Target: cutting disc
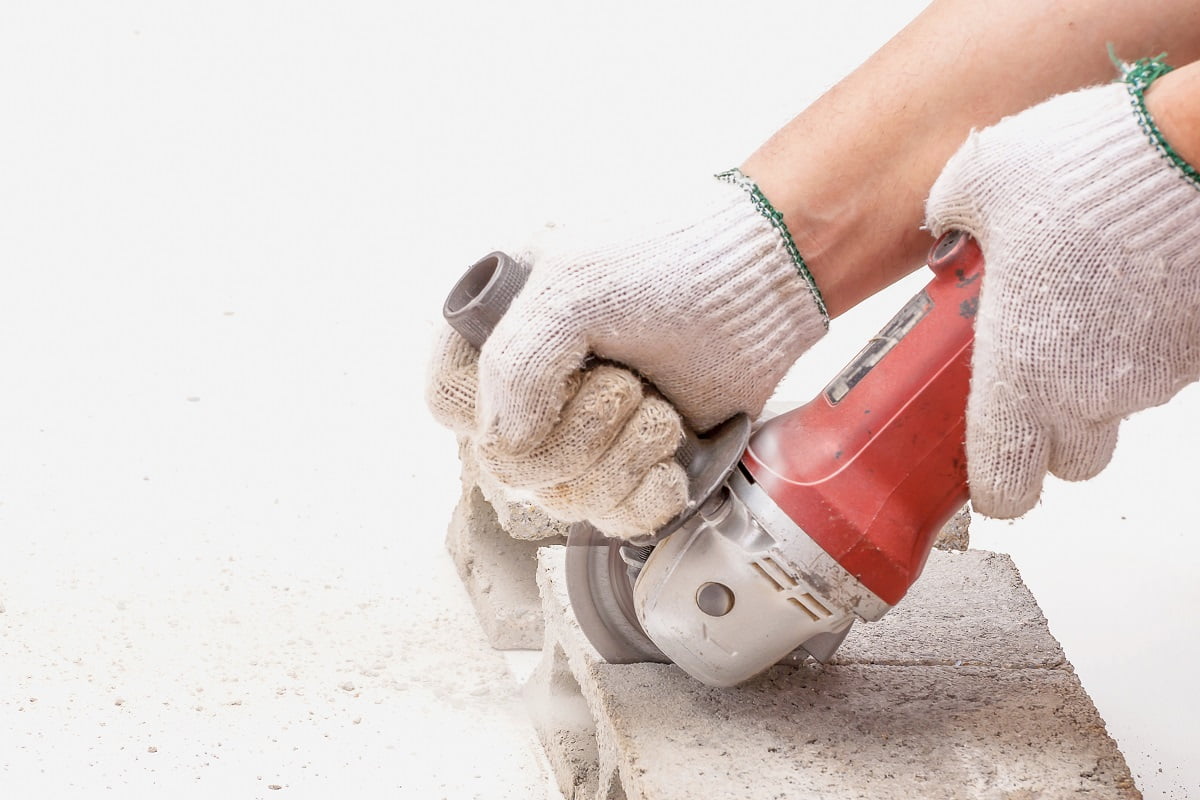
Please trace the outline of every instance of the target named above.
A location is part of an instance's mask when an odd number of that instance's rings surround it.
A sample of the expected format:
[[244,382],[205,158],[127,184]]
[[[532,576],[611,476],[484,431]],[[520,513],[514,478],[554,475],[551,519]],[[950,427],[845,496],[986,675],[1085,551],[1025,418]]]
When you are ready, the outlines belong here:
[[669,535],[690,518],[721,485],[736,466],[749,440],[752,424],[746,415],[738,414],[703,437],[688,436],[676,457],[688,475],[689,497],[685,508],[676,518],[649,536],[636,538],[630,543],[607,537],[585,521],[569,528],[566,559],[566,577],[570,603],[584,633],[595,648],[608,663],[671,662],[645,634],[634,609],[633,586],[638,572],[622,557],[622,546],[630,548],[627,552],[644,552],[656,542]]
[[621,556],[622,541],[605,536],[587,523],[579,523],[569,528],[566,557],[567,588],[571,606],[587,638],[607,662],[621,664],[648,662],[670,663],[668,659],[645,634],[637,618],[633,603],[633,583],[636,575]]

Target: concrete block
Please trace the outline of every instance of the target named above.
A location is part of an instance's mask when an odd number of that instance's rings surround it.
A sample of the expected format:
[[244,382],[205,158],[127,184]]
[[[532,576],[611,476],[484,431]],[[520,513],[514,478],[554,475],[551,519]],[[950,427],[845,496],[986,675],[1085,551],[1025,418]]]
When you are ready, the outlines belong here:
[[[1008,559],[987,552],[934,553],[907,615],[862,627],[836,664],[777,667],[741,688],[707,688],[668,664],[610,665],[602,662],[579,628],[566,597],[562,548],[543,549],[538,574],[547,624],[543,661],[525,689],[565,797],[607,800],[669,800],[700,797],[745,798],[986,798],[990,800],[1031,800],[1063,797],[1140,798],[1122,757]],[[914,624],[922,613],[940,615],[921,630]]]
[[467,485],[453,513],[447,532],[446,545],[474,607],[477,617],[490,645],[497,649],[539,649],[543,641],[542,609],[536,585],[537,550],[542,543],[564,543],[563,537],[552,537],[539,541],[512,538],[500,524],[493,506],[486,500],[478,487]]

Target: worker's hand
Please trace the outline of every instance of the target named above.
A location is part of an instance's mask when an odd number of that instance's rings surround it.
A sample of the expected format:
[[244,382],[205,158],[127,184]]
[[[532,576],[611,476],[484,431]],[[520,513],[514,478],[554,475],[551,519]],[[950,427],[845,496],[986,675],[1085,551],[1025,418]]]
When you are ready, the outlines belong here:
[[977,317],[972,382],[967,411],[967,459],[973,507],[987,516],[1007,518],[1023,514],[1038,501],[1046,471],[1068,480],[1087,480],[1109,464],[1121,420],[1139,410],[1163,403],[1200,375],[1200,184],[1168,151],[1142,106],[1141,91],[1156,65],[1143,62],[1123,82],[1062,95],[971,136],[949,163],[933,188],[927,204],[928,226],[936,236],[949,229],[963,229],[978,239],[987,265]]
[[476,461],[485,471],[487,480],[527,492],[533,502],[553,516],[568,521],[588,520],[607,535],[628,537],[654,530],[677,514],[687,502],[687,476],[673,457],[682,437],[682,423],[677,412],[630,371],[606,363],[572,375],[569,396],[556,425],[536,448],[515,456],[478,440],[475,402],[478,386],[478,351],[448,327],[441,334],[436,349],[428,402],[437,420],[467,438]]
[[[567,520],[587,519],[608,534],[626,537],[652,531],[680,511],[686,499],[686,480],[671,457],[682,438],[679,418],[701,432],[740,412],[757,415],[792,362],[825,332],[826,318],[818,295],[779,218],[749,180],[736,173],[723,180],[710,179],[683,195],[687,209],[652,222],[627,222],[581,233],[564,228],[547,231],[522,258],[533,267],[529,280],[482,348],[475,388],[468,386],[474,368],[467,344],[447,334],[438,346],[429,402],[441,420],[473,438],[481,465],[508,487],[530,490],[549,513]],[[436,410],[445,400],[458,407],[454,414]],[[606,362],[581,372],[589,356]],[[473,393],[475,406],[468,410],[464,401]]]

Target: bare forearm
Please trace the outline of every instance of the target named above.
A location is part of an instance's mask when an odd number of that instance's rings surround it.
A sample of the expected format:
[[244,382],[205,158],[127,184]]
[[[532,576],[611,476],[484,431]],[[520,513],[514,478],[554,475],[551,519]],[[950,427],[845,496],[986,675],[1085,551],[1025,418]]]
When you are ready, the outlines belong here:
[[1200,59],[1200,5],[1193,0],[1064,0],[1060,3],[1017,0],[998,4],[982,0],[938,0],[874,56],[765,143],[742,167],[781,211],[834,317],[922,264],[930,239],[920,228],[925,196],[944,164],[972,128],[984,127],[1053,95],[1113,78],[1114,72],[1105,47],[1111,43],[1119,57],[1130,60],[1166,51],[1177,65]]
[[1180,157],[1193,167],[1200,169],[1200,62],[1195,62],[1158,79],[1147,91],[1145,97],[1147,109],[1163,136]]

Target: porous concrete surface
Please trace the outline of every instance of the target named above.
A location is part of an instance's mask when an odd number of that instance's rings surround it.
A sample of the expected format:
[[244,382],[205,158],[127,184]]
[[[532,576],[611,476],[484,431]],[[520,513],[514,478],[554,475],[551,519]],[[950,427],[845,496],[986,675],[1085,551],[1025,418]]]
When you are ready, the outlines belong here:
[[458,450],[461,468],[461,483],[465,494],[477,489],[491,507],[496,521],[512,538],[525,541],[536,541],[551,544],[556,542],[544,540],[562,539],[566,536],[569,524],[551,517],[535,505],[490,478],[487,473],[481,470],[470,440],[465,437],[458,437]]
[[[0,579],[7,606],[0,622],[0,795],[7,798],[288,798],[471,799],[557,797],[548,787],[548,770],[503,657],[487,645],[454,570],[435,538],[401,549],[390,530],[312,545],[306,526],[251,525],[248,535],[174,527],[149,536],[98,518],[72,521],[38,503],[8,501],[3,509],[9,563],[21,566]],[[141,475],[120,466],[104,486],[136,508]],[[179,500],[176,482],[152,469],[158,489]],[[57,463],[57,447],[46,452]]]
[[[494,506],[485,499],[479,487],[464,484],[464,491],[451,517],[446,536],[447,548],[474,607],[478,621],[491,646],[498,649],[538,649],[543,639],[542,610],[536,583],[537,549],[544,543],[562,543],[562,537],[543,537],[541,541],[511,537],[507,531],[525,529],[511,520],[507,530],[500,524]],[[528,514],[538,525],[536,512]]]
[[542,610],[535,577],[538,548],[543,545],[564,543],[568,525],[552,518],[529,502],[515,497],[480,470],[470,442],[464,437],[458,438],[462,493],[451,517],[446,534],[446,546],[473,604],[477,618],[492,647],[504,650],[520,649],[538,650],[543,642]]
[[991,666],[1007,668],[1070,668],[1060,645],[1051,633],[1036,600],[1026,587],[1009,555],[979,550],[932,552],[920,579],[913,585],[904,599],[876,623],[857,623],[834,657],[834,662],[903,665]]
[[943,527],[935,540],[934,547],[946,550],[967,550],[970,545],[970,533],[971,513],[969,505],[964,505]]
[[[1008,560],[986,553],[932,553],[923,593],[909,597],[915,615],[930,601],[949,610],[940,617],[948,625],[956,620],[953,608],[969,608],[955,624],[984,631],[970,651],[971,662],[947,661],[965,650],[952,640],[940,651],[932,645],[928,658],[896,659],[913,633],[896,623],[851,646],[860,633],[852,633],[844,660],[825,666],[776,667],[744,686],[731,689],[707,688],[668,664],[609,665],[601,661],[578,627],[566,596],[562,547],[542,551],[538,576],[548,620],[543,660],[526,690],[541,721],[539,731],[566,797],[639,800],[704,797],[765,798],[983,798],[999,800],[1070,797],[1139,798],[1128,769],[1093,705],[1046,629]],[[976,612],[989,602],[1009,610],[991,622]],[[879,662],[872,661],[866,646],[891,639]],[[1002,633],[1016,645],[995,647]],[[1021,648],[1035,655],[1013,659]]]

